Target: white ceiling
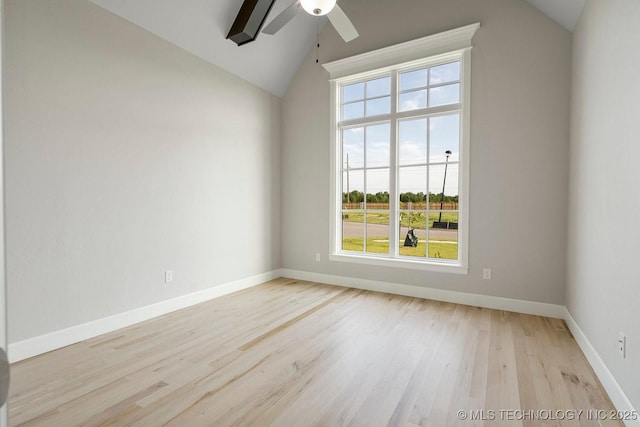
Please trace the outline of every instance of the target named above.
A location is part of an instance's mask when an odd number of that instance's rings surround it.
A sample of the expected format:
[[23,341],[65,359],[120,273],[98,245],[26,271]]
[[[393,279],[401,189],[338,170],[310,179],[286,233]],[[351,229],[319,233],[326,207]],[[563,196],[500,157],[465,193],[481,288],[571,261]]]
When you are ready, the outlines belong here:
[[[274,36],[260,34],[257,41],[240,47],[225,38],[244,0],[89,0],[94,3],[207,61],[228,71],[278,96],[283,95],[308,52],[314,44],[317,33],[326,20],[301,13]],[[571,32],[574,28],[586,0],[526,0]],[[294,0],[277,0],[266,22],[268,22]]]
[[573,31],[576,24],[585,5],[586,0],[526,0],[530,3],[558,23],[570,31]]

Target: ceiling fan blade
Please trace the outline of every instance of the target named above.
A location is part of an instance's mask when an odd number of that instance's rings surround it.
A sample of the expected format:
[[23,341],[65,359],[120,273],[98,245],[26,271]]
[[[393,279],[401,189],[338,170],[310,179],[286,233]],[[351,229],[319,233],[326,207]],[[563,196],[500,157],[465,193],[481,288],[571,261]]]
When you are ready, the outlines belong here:
[[345,42],[348,42],[358,37],[359,35],[357,31],[347,16],[341,8],[337,4],[327,15],[328,19]]
[[299,0],[288,7],[272,20],[269,24],[264,27],[263,32],[264,33],[272,35],[279,31],[279,30],[296,16],[302,10]]

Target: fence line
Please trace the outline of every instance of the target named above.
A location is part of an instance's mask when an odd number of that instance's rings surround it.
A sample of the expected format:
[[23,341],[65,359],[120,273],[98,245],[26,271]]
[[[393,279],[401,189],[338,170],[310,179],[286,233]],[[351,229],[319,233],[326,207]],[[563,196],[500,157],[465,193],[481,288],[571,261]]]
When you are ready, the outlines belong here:
[[[404,203],[400,202],[400,210],[426,210],[427,202],[408,202]],[[359,203],[342,203],[342,210],[360,210],[365,209],[365,205],[364,201]],[[389,210],[389,203],[366,203],[366,208],[372,210]],[[455,202],[442,202],[442,210],[458,210],[459,203]],[[440,210],[441,202],[429,202],[429,210]]]

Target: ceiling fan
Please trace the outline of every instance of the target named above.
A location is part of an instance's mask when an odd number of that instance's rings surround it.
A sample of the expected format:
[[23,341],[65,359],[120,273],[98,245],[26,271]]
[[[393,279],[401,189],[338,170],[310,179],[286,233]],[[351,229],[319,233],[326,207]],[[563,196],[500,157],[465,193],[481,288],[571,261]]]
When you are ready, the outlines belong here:
[[[343,39],[348,42],[358,37],[358,33],[349,19],[340,7],[336,4],[336,0],[297,0],[277,16],[263,29],[264,33],[273,35],[283,27],[303,10],[314,16],[326,16]],[[235,42],[239,46],[255,40],[271,9],[276,0],[244,0],[239,12],[226,38]]]
[[273,35],[299,14],[303,10],[313,16],[326,16],[339,34],[343,38],[346,43],[358,37],[359,34],[343,10],[336,4],[336,0],[297,0],[277,16],[264,28],[262,32],[268,34]]

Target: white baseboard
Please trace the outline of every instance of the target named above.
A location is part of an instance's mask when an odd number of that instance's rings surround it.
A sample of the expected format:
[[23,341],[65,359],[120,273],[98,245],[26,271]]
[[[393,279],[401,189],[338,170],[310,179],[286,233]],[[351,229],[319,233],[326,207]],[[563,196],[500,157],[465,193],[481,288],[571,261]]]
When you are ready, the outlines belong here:
[[[565,307],[565,314],[564,318],[570,331],[596,374],[615,407],[619,411],[628,411],[631,413],[638,413],[606,365],[568,310]],[[627,420],[624,425],[629,426],[640,427],[640,420]]]
[[564,305],[559,305],[521,300],[446,290],[363,279],[330,275],[287,269],[280,269],[281,276],[295,279],[329,284],[394,294],[481,307],[563,319],[566,311]]
[[28,339],[8,345],[8,353],[10,364],[19,361],[60,348],[156,317],[184,308],[263,283],[270,280],[280,277],[280,270],[272,271],[216,286],[178,297],[107,317]]

